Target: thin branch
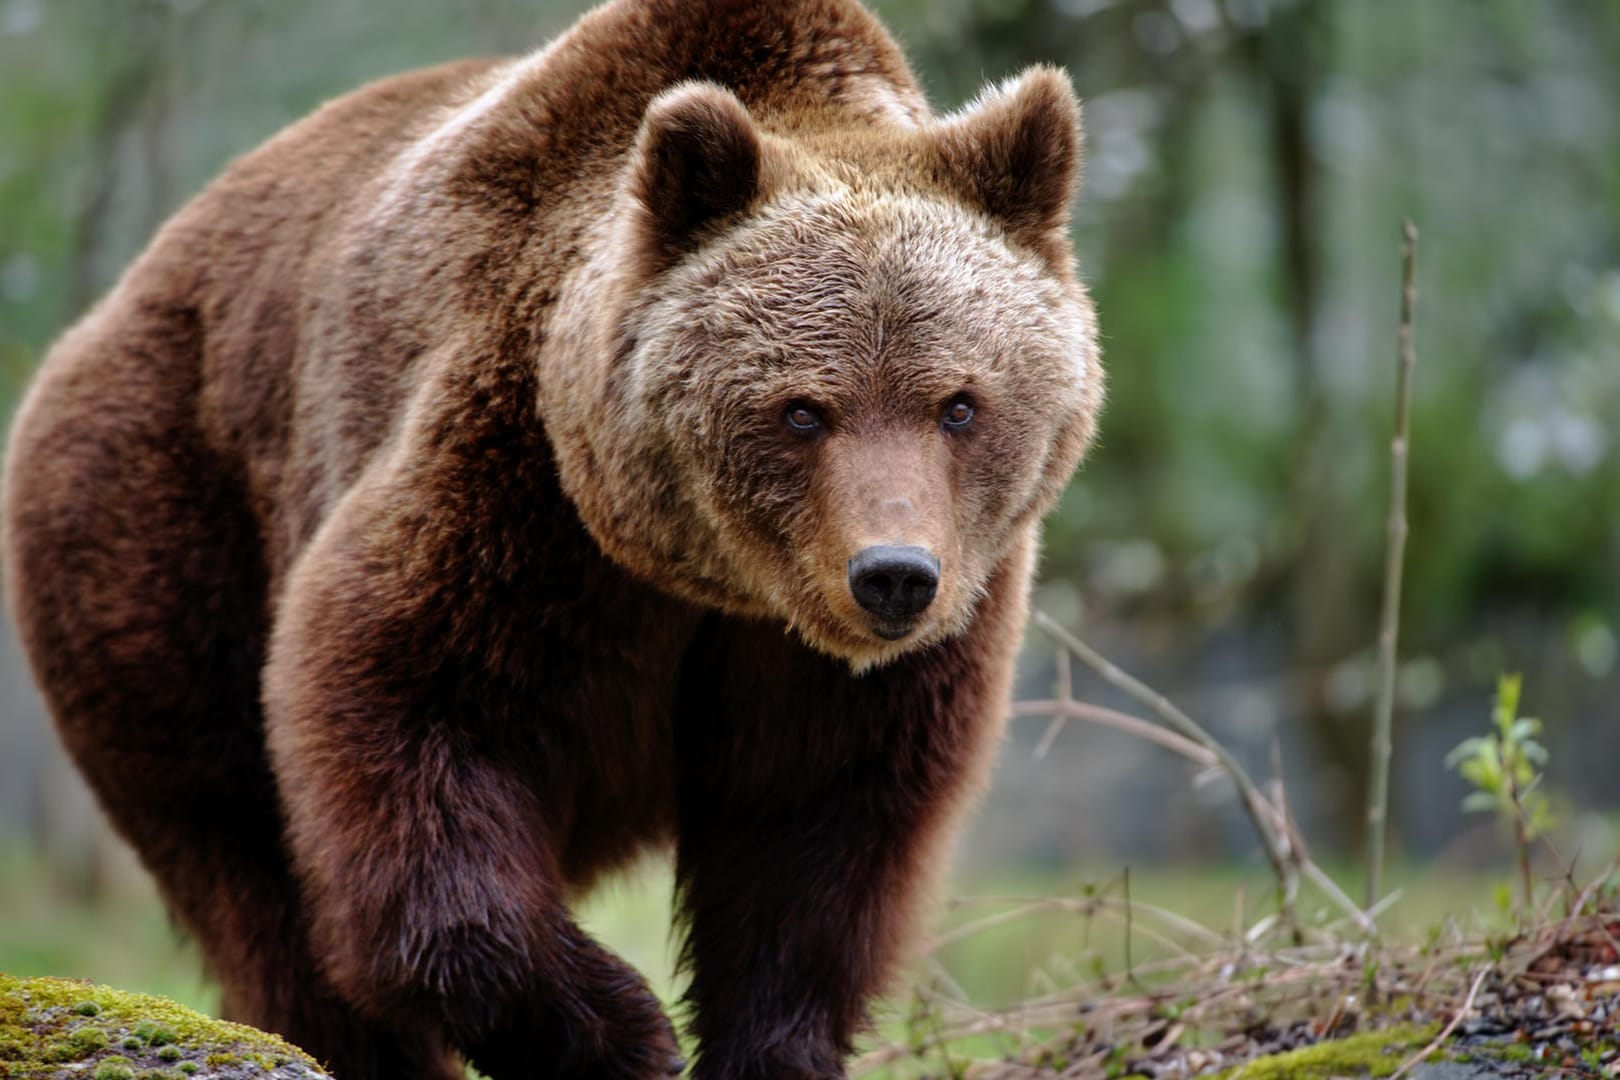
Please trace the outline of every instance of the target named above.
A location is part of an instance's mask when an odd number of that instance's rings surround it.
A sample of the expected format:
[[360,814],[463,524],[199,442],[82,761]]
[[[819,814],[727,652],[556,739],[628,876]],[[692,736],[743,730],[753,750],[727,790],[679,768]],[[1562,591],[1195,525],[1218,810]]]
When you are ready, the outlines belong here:
[[[1219,766],[1217,756],[1199,744],[1140,717],[1104,707],[1072,700],[1037,701],[1019,701],[1012,706],[1012,716],[1051,716],[1055,723],[1070,720],[1086,721],[1117,729],[1168,749],[1205,768]],[[1035,756],[1043,756],[1038,747]]]
[[1238,789],[1241,802],[1252,821],[1277,878],[1280,898],[1286,908],[1294,875],[1285,838],[1274,829],[1269,805],[1241,765],[1223,746],[1164,696],[1119,668],[1042,611],[1036,610],[1032,615],[1033,622],[1109,683],[1142,703],[1167,725],[1213,754]]
[[1475,999],[1483,982],[1491,969],[1488,965],[1481,968],[1473,980],[1465,1000],[1447,1025],[1428,1045],[1405,1061],[1397,1071],[1391,1076],[1390,1080],[1401,1080],[1443,1045],[1471,1010]]
[[[1057,911],[1090,915],[1100,914],[1104,909],[1120,906],[1122,901],[1103,895],[1080,898],[1054,898],[1012,895],[980,895],[954,898],[950,906],[954,908],[978,905],[1003,904],[1019,905],[1016,911],[1001,912],[961,926],[936,939],[926,951],[933,952],[945,944],[960,940],[981,929],[1011,921],[1011,917],[1021,917],[1043,912]],[[1131,900],[1134,910],[1157,917],[1168,927],[1197,940],[1206,948],[1217,949],[1224,943],[1221,936],[1208,928],[1169,909],[1138,900]]]
[[1579,893],[1573,907],[1573,914],[1579,916],[1584,909],[1587,902],[1593,895],[1601,891],[1610,879],[1620,873],[1620,853],[1617,853],[1608,865],[1604,871],[1590,881]]
[[1386,544],[1386,560],[1378,650],[1378,685],[1371,750],[1371,767],[1366,818],[1368,842],[1365,904],[1369,907],[1375,904],[1382,890],[1387,811],[1402,572],[1408,527],[1406,512],[1407,470],[1409,447],[1411,381],[1416,360],[1414,322],[1417,296],[1415,278],[1417,230],[1409,219],[1402,225],[1402,298],[1398,340],[1398,372],[1395,427],[1391,445],[1391,479]]
[[[1295,869],[1294,875],[1285,883],[1289,891],[1285,910],[1292,910],[1297,901],[1299,871],[1309,861],[1304,842],[1296,827],[1289,809],[1282,774],[1280,743],[1275,737],[1272,742],[1271,751],[1273,774],[1268,806],[1273,816],[1273,823],[1278,835],[1286,840],[1286,849],[1291,857],[1291,863]],[[1289,928],[1295,936],[1297,944],[1300,940],[1300,928],[1296,921]]]
[[[1073,701],[1071,659],[1066,651],[1060,647],[1056,650],[1055,667],[1056,674],[1055,687],[1055,700],[1067,704]],[[1038,760],[1044,758],[1051,748],[1068,718],[1060,709],[1053,709],[1048,727],[1034,750],[1034,757]]]
[[1300,866],[1304,875],[1345,912],[1348,917],[1365,933],[1370,935],[1376,932],[1376,915],[1389,907],[1400,894],[1396,893],[1382,899],[1368,909],[1361,909],[1313,860],[1305,859]]

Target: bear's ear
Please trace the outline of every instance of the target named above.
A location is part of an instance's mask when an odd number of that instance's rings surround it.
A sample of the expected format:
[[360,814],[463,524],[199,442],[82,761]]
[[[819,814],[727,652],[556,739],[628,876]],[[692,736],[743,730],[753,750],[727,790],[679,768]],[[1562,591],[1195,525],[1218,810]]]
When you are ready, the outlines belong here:
[[711,83],[688,83],[655,97],[646,110],[634,153],[629,191],[645,213],[645,240],[660,270],[694,248],[704,228],[745,209],[760,191],[763,151],[759,134],[744,105],[729,91]]
[[1002,224],[1010,236],[1040,253],[1056,267],[1069,265],[1069,245],[1065,232],[1080,170],[1082,140],[1079,104],[1066,74],[1055,68],[1039,65],[987,92],[961,113],[947,120],[934,136],[935,151],[948,183]]

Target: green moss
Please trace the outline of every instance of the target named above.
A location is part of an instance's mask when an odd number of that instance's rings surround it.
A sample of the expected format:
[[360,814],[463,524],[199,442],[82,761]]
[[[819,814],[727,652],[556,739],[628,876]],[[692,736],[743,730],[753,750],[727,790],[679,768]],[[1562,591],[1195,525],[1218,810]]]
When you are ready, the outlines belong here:
[[176,1041],[177,1035],[172,1029],[151,1021],[144,1021],[135,1027],[135,1035],[151,1046],[158,1047],[172,1043]]
[[1251,1061],[1216,1074],[1218,1080],[1329,1080],[1345,1076],[1388,1077],[1397,1070],[1409,1054],[1431,1042],[1438,1030],[1438,1025],[1417,1026],[1403,1025],[1394,1028],[1354,1035]]
[[63,1075],[62,1063],[79,1062],[85,1080],[172,1080],[199,1072],[196,1060],[210,1063],[206,1075],[224,1080],[240,1080],[281,1068],[280,1078],[325,1078],[315,1061],[280,1039],[246,1026],[215,1020],[161,998],[122,992],[65,979],[23,979],[0,975],[0,1076],[8,1080],[45,1080]]
[[1488,1045],[1484,1047],[1485,1051],[1501,1061],[1518,1064],[1530,1064],[1538,1061],[1532,1048],[1526,1044],[1503,1042]]
[[134,1080],[135,1074],[130,1059],[119,1056],[111,1056],[102,1060],[97,1066],[93,1074],[93,1080]]

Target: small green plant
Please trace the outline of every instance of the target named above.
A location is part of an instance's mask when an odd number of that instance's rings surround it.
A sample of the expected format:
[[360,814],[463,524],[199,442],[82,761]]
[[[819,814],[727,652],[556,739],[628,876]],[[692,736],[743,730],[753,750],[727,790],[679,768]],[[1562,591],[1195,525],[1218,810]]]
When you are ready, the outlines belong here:
[[150,1021],[143,1021],[135,1029],[135,1035],[149,1045],[155,1047],[160,1047],[175,1041],[177,1036],[174,1030],[166,1026]]
[[129,1059],[118,1056],[114,1056],[105,1059],[98,1065],[93,1074],[93,1080],[134,1080],[135,1074]]
[[1528,912],[1533,905],[1533,882],[1530,866],[1530,845],[1550,829],[1555,822],[1545,793],[1539,790],[1542,779],[1541,769],[1548,760],[1548,751],[1537,741],[1543,728],[1540,720],[1518,716],[1522,679],[1516,675],[1502,675],[1498,680],[1492,727],[1488,734],[1464,740],[1445,757],[1446,767],[1455,769],[1474,789],[1461,804],[1466,812],[1494,812],[1512,826],[1521,881],[1523,911]]

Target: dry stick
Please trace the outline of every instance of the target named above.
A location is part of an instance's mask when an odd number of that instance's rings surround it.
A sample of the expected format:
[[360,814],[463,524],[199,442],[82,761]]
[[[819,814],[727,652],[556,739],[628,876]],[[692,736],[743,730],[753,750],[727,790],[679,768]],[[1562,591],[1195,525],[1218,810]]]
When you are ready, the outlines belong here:
[[[1057,701],[1065,703],[1072,701],[1072,681],[1071,658],[1060,646],[1056,651],[1056,673],[1055,696]],[[1054,708],[1051,713],[1050,723],[1035,748],[1034,756],[1037,760],[1045,757],[1068,719],[1058,708]]]
[[[1037,914],[1051,912],[1074,913],[1090,916],[1099,915],[1107,909],[1122,906],[1122,902],[1104,895],[1088,899],[1059,899],[1012,896],[980,896],[956,899],[952,905],[1013,903],[1015,907],[976,919],[938,935],[927,947],[927,952],[934,953],[947,946],[974,936],[983,931]],[[1131,905],[1139,912],[1149,914],[1159,919],[1169,928],[1196,939],[1203,945],[1215,948],[1223,943],[1220,936],[1199,924],[1165,908],[1132,900]],[[1161,938],[1175,950],[1188,956],[1194,955],[1181,945],[1167,938]]]
[[1617,853],[1605,869],[1584,888],[1579,892],[1574,905],[1574,914],[1579,916],[1585,906],[1588,899],[1595,893],[1600,891],[1609,879],[1620,873],[1620,853]]
[[1417,231],[1410,219],[1402,224],[1402,297],[1398,341],[1398,373],[1395,428],[1391,444],[1391,478],[1386,545],[1386,559],[1380,631],[1378,641],[1378,687],[1371,751],[1371,771],[1367,808],[1368,855],[1365,902],[1369,908],[1379,900],[1384,857],[1393,710],[1402,572],[1407,531],[1406,500],[1410,418],[1410,389],[1416,360],[1414,326],[1416,299],[1415,271]]
[[1240,800],[1253,823],[1277,878],[1279,898],[1291,921],[1293,912],[1289,906],[1294,874],[1286,839],[1273,828],[1269,805],[1241,765],[1218,741],[1161,694],[1122,670],[1087,645],[1044,612],[1037,610],[1032,613],[1033,622],[1104,679],[1146,706],[1165,723],[1213,754],[1239,790]]
[[1355,904],[1331,878],[1311,858],[1305,842],[1288,809],[1285,786],[1282,777],[1279,745],[1273,741],[1274,793],[1267,805],[1278,833],[1285,837],[1296,869],[1314,884],[1350,917],[1365,934],[1372,935],[1376,933],[1376,924],[1372,916]]
[[[1289,883],[1292,890],[1288,898],[1290,908],[1297,902],[1298,872],[1302,864],[1308,861],[1303,841],[1294,825],[1287,803],[1285,787],[1283,783],[1279,741],[1273,738],[1271,751],[1273,772],[1272,791],[1268,804],[1274,816],[1274,824],[1278,834],[1286,839],[1296,873]],[[1292,928],[1298,943],[1300,929],[1297,925]]]
[[[1058,699],[1051,701],[1020,701],[1012,706],[1012,716],[1051,716],[1055,725],[1073,719],[1116,728],[1170,750],[1205,768],[1216,767],[1219,763],[1217,757],[1203,746],[1151,722],[1129,714],[1079,701]],[[1045,747],[1049,747],[1054,730],[1049,727],[1035,753],[1036,757],[1044,756]]]
[[1052,715],[1053,725],[1042,739],[1045,744],[1055,733],[1055,726],[1065,719],[1085,720],[1119,728],[1172,750],[1204,766],[1222,766],[1239,789],[1245,809],[1253,819],[1277,878],[1281,912],[1291,924],[1299,876],[1302,872],[1367,933],[1375,932],[1375,923],[1309,857],[1300,838],[1287,819],[1286,811],[1261,794],[1239,765],[1219,743],[1160,693],[1139,682],[1080,641],[1044,612],[1034,611],[1032,621],[1061,642],[1069,655],[1078,657],[1110,682],[1147,705],[1167,723],[1188,734],[1181,735],[1128,714],[1067,699],[1055,701],[1023,702],[1013,705],[1013,715]]
[[1401,1080],[1417,1066],[1439,1049],[1471,1010],[1479,989],[1491,969],[1488,964],[1478,972],[1473,981],[1463,1004],[1442,1031],[1428,1045],[1405,1061],[1399,1069],[1391,1076],[1390,1080]]

